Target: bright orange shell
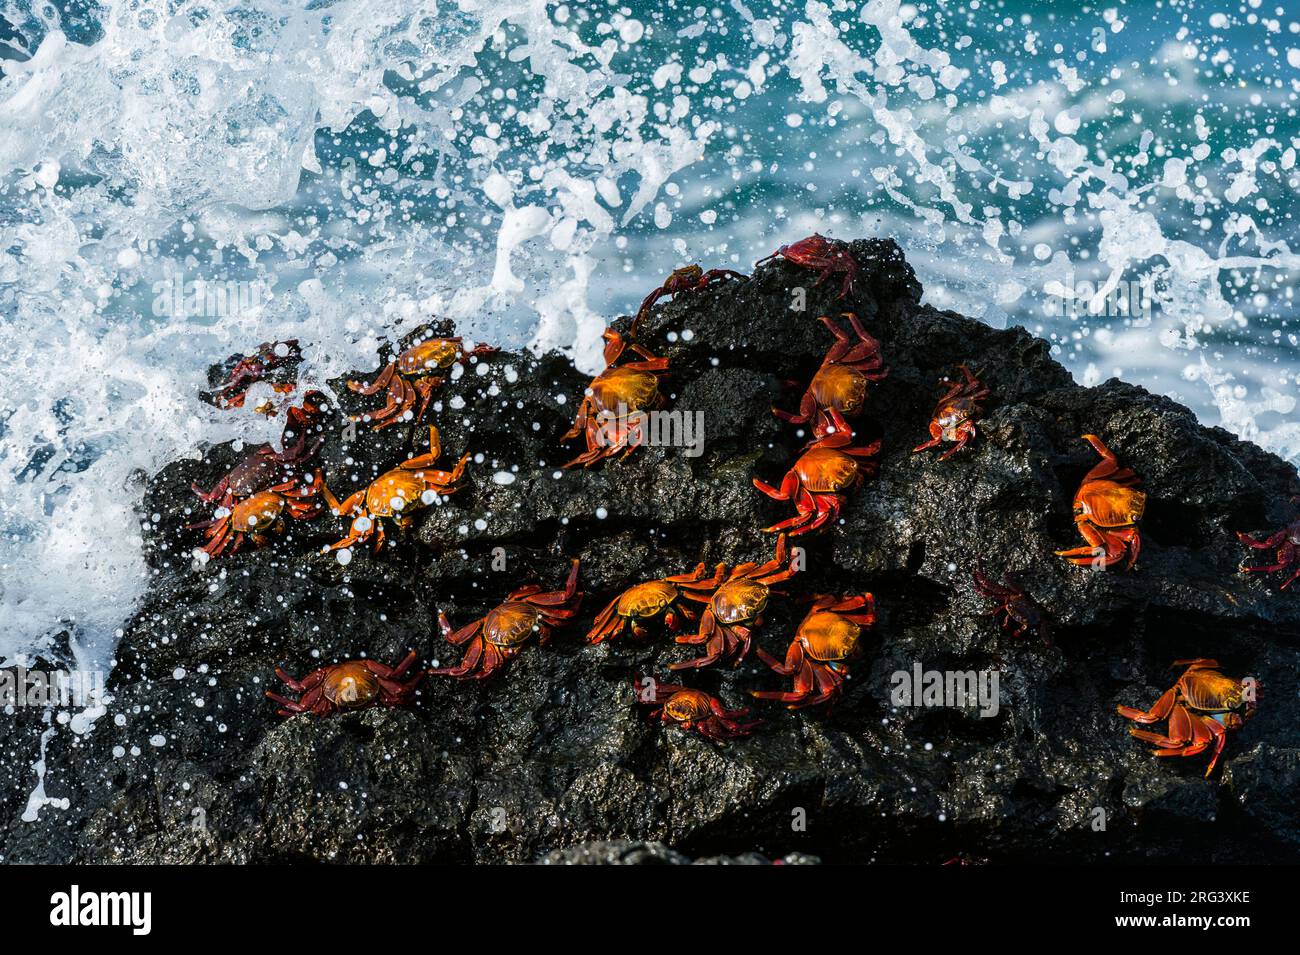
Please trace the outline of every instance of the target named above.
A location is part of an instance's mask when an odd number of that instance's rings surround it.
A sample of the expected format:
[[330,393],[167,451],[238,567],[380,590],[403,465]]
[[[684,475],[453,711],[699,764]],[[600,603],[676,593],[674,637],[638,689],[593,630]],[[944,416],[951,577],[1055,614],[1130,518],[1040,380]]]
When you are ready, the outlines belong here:
[[823,662],[838,662],[848,659],[856,653],[861,627],[834,612],[820,611],[809,615],[799,627],[798,636],[806,653],[815,660]]
[[864,404],[867,393],[868,380],[865,375],[853,368],[842,364],[829,364],[821,367],[814,376],[810,384],[810,389],[818,405],[824,408],[833,408],[848,416],[855,414]]
[[737,624],[752,620],[762,612],[767,603],[770,592],[768,586],[749,579],[742,578],[724,583],[711,598],[710,605],[714,616],[721,622],[727,624]]
[[1133,525],[1143,516],[1146,498],[1146,493],[1110,481],[1098,480],[1083,483],[1075,497],[1075,512],[1085,517],[1095,526],[1106,528],[1123,527]]
[[376,698],[379,693],[378,677],[355,660],[334,666],[323,680],[322,689],[324,697],[341,708],[365,706]]
[[[379,517],[389,517],[411,512],[426,506],[422,496],[427,487],[426,482],[419,471],[411,471],[398,468],[385,473],[371,483],[367,489],[365,502],[366,510],[372,515]],[[401,506],[396,506],[396,502],[401,502]]]
[[658,396],[658,379],[653,373],[620,366],[605,370],[592,381],[590,387],[592,401],[598,411],[618,412],[620,403],[630,412],[643,410],[653,406]]
[[1242,686],[1240,682],[1213,670],[1197,670],[1183,676],[1180,680],[1180,687],[1186,704],[1193,709],[1212,712],[1234,710],[1242,704]]
[[429,374],[440,369],[444,369],[452,365],[460,355],[461,351],[458,343],[446,339],[432,338],[417,344],[401,353],[397,361],[398,371],[405,375]]
[[957,441],[961,437],[957,432],[958,427],[972,417],[973,405],[969,399],[959,399],[950,403],[945,404],[936,410],[934,421],[940,427],[943,439],[947,441]]
[[493,609],[485,616],[482,630],[487,641],[499,647],[512,648],[522,644],[535,631],[540,619],[540,613],[534,606],[522,601],[508,601]]
[[836,493],[846,490],[852,486],[858,475],[858,463],[851,457],[835,449],[814,447],[805,453],[796,461],[794,468],[804,489],[813,493]]
[[236,503],[233,507],[230,515],[231,529],[240,533],[258,533],[272,527],[281,516],[285,502],[283,496],[271,491],[262,491]]
[[661,579],[638,584],[624,592],[618,601],[617,610],[618,615],[625,618],[648,619],[659,614],[678,597],[680,591],[672,584]]
[[710,697],[702,691],[691,689],[683,689],[673,694],[664,705],[663,710],[669,717],[678,722],[694,721],[706,718],[711,714]]

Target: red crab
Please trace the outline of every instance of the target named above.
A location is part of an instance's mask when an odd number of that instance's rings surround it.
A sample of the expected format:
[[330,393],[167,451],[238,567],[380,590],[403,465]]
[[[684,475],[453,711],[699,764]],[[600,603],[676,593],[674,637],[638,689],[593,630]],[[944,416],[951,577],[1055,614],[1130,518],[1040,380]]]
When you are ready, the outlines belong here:
[[1003,628],[1018,637],[1032,631],[1042,636],[1045,641],[1050,642],[1050,625],[1046,614],[1040,606],[1021,589],[1013,576],[1007,575],[1001,585],[992,581],[980,569],[972,569],[972,575],[976,590],[981,596],[996,602],[989,614],[1000,617]]
[[748,709],[728,710],[717,697],[702,691],[672,684],[661,683],[651,678],[637,676],[633,683],[639,703],[653,706],[649,716],[687,732],[694,732],[711,740],[722,742],[747,736],[763,721],[739,722],[749,713]]
[[1130,734],[1157,747],[1153,752],[1158,757],[1195,756],[1214,744],[1214,750],[1205,774],[1208,779],[1224,747],[1227,730],[1240,729],[1253,714],[1256,706],[1252,693],[1248,693],[1242,681],[1232,679],[1218,672],[1219,663],[1212,659],[1176,660],[1172,666],[1188,666],[1174,686],[1160,697],[1150,710],[1145,711],[1121,705],[1117,706],[1118,714],[1143,725],[1168,719],[1167,735],[1131,727]]
[[386,536],[382,518],[390,519],[402,529],[411,522],[413,512],[430,505],[439,497],[449,495],[460,489],[469,455],[464,454],[451,471],[438,470],[432,466],[439,458],[442,450],[440,434],[435,426],[429,426],[429,452],[409,459],[373,480],[370,484],[340,502],[327,486],[322,485],[322,492],[326,502],[335,514],[352,519],[346,536],[324,550],[331,551],[349,548],[375,537],[375,553],[382,549]]
[[186,529],[206,529],[207,542],[201,549],[212,559],[229,549],[231,554],[237,553],[246,537],[250,537],[257,548],[263,546],[270,531],[283,531],[286,514],[296,520],[309,520],[320,512],[320,504],[316,499],[322,487],[320,474],[316,471],[310,484],[303,488],[297,481],[289,481],[258,492],[219,509],[217,516],[210,520],[190,525]]
[[881,380],[889,374],[883,364],[880,343],[864,329],[853,312],[845,312],[842,316],[848,320],[858,337],[856,342],[826,315],[818,319],[836,336],[836,343],[832,345],[803,395],[798,413],[785,412],[774,408],[773,413],[781,419],[798,424],[813,423],[814,438],[824,437],[833,425],[829,412],[836,411],[846,418],[855,416],[863,409],[870,384]]
[[397,666],[392,668],[372,660],[351,660],[316,669],[301,680],[295,680],[280,667],[274,672],[300,698],[295,701],[268,690],[265,695],[280,706],[279,715],[286,716],[308,712],[323,717],[343,709],[358,709],[374,705],[393,706],[408,703],[425,674],[419,670],[407,681],[401,679],[418,657],[412,650]]
[[[379,410],[361,415],[352,415],[352,420],[368,420],[375,430],[407,422],[418,424],[425,415],[434,390],[443,380],[437,373],[448,369],[458,361],[497,352],[497,348],[481,344],[468,351],[463,348],[461,338],[430,337],[418,342],[405,349],[382,369],[372,384],[365,385],[358,381],[348,381],[348,389],[368,397],[387,390],[387,402]],[[419,403],[412,417],[411,412],[418,398]]]
[[955,442],[954,446],[939,456],[941,461],[949,459],[963,449],[977,435],[976,422],[984,413],[983,403],[992,394],[970,371],[965,364],[958,366],[964,378],[963,382],[953,383],[936,405],[929,427],[930,439],[913,449],[913,453],[936,447],[942,442]]
[[705,272],[697,263],[674,270],[661,286],[652,291],[642,302],[631,325],[631,333],[634,338],[643,321],[654,304],[663,296],[671,296],[675,298],[678,293],[702,290],[717,282],[732,279],[744,280],[749,277],[729,269],[712,269]]
[[325,394],[314,390],[304,394],[301,406],[290,408],[287,413],[287,422],[281,437],[282,450],[277,451],[268,444],[258,445],[207,492],[193,482],[191,489],[205,503],[221,502],[223,506],[230,507],[236,498],[248,496],[274,483],[283,483],[293,470],[309,462],[315,455],[324,441],[324,437],[311,433],[319,430],[319,423],[327,407]]
[[722,583],[725,576],[725,565],[719,564],[711,578],[706,576],[705,564],[699,563],[693,572],[643,582],[627,589],[612,601],[597,617],[586,641],[593,645],[618,636],[628,626],[639,639],[645,636],[645,623],[661,616],[669,633],[679,632],[684,622],[695,621],[696,615],[683,601],[688,599],[706,603],[711,593]]
[[1083,437],[1103,459],[1085,476],[1074,498],[1075,524],[1089,546],[1055,552],[1076,565],[1108,568],[1121,561],[1127,552],[1129,570],[1135,565],[1140,549],[1140,537],[1137,525],[1144,513],[1146,494],[1138,489],[1142,481],[1131,469],[1119,466],[1117,458],[1096,435],[1087,434]]
[[[658,357],[608,328],[605,333],[607,367],[592,380],[582,401],[574,425],[560,440],[569,441],[584,435],[588,449],[564,465],[566,469],[580,464],[586,467],[622,452],[625,456],[645,442],[645,412],[661,406],[664,402],[658,383],[668,369],[669,359]],[[634,351],[642,360],[613,365],[626,349]]]
[[871,628],[876,622],[874,599],[870,592],[843,598],[822,594],[815,598],[808,613],[798,627],[783,664],[760,648],[756,649],[757,656],[777,674],[794,678],[792,691],[750,691],[755,698],[781,701],[792,709],[832,702],[841,696],[851,660],[862,652],[859,643],[863,628]]
[[829,239],[817,233],[791,244],[782,246],[775,252],[757,262],[756,267],[777,258],[782,258],[798,266],[817,270],[820,274],[814,285],[820,284],[835,274],[843,274],[843,280],[840,294],[841,298],[853,291],[859,270],[858,265],[845,243]]
[[445,639],[457,646],[469,643],[469,648],[458,666],[430,670],[430,674],[451,676],[461,679],[484,679],[489,677],[517,654],[531,635],[537,632],[540,645],[547,646],[553,628],[566,624],[576,615],[583,595],[577,591],[579,560],[574,560],[564,591],[544,592],[538,584],[528,585],[509,594],[505,600],[482,618],[454,632],[444,613],[439,615],[439,625]]
[[867,460],[879,453],[882,442],[878,440],[867,446],[851,447],[853,432],[841,414],[834,409],[829,409],[830,424],[825,435],[812,442],[786,474],[779,489],[755,478],[752,483],[761,492],[775,500],[794,500],[797,515],[764,529],[769,532],[788,531],[793,535],[816,531],[839,514],[848,492],[875,471],[875,462]]
[[[247,390],[254,384],[267,378],[273,371],[295,365],[301,361],[302,355],[297,339],[262,343],[253,355],[241,358],[235,363],[226,382],[215,391],[203,396],[207,400],[221,408],[239,408],[243,406]],[[272,387],[279,393],[288,393],[294,390],[295,384],[291,382],[275,382]]]
[[[1274,562],[1266,565],[1250,566],[1242,562],[1238,569],[1244,573],[1270,573],[1280,571],[1289,571],[1291,567],[1300,564],[1300,520],[1297,520],[1268,537],[1261,540],[1244,533],[1237,533],[1238,539],[1247,546],[1259,550],[1275,550]],[[1300,577],[1300,566],[1281,584],[1280,589],[1285,589]]]
[[705,656],[672,664],[668,669],[677,670],[703,667],[719,663],[736,667],[745,659],[752,645],[752,629],[761,624],[763,612],[772,593],[771,585],[790,579],[797,572],[790,564],[786,537],[783,533],[778,539],[774,560],[761,564],[747,562],[734,568],[709,599],[696,634],[676,636],[676,643],[705,646]]

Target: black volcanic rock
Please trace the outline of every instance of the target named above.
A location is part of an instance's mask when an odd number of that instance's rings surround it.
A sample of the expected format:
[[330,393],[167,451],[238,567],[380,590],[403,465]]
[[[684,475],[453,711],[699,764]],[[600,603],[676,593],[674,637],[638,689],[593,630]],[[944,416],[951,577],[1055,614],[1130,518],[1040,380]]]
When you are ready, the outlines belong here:
[[[937,863],[959,856],[995,861],[1300,861],[1300,700],[1289,690],[1300,667],[1300,592],[1277,593],[1275,581],[1236,573],[1244,552],[1232,532],[1276,529],[1300,484],[1293,466],[1219,429],[1202,428],[1184,407],[1119,381],[1082,389],[1050,356],[1046,342],[920,305],[921,287],[892,241],[853,242],[863,272],[851,300],[784,261],[656,309],[641,338],[672,361],[671,407],[705,414],[703,454],[655,446],[583,471],[560,470],[579,448],[559,445],[588,380],[561,356],[490,355],[441,388],[431,418],[441,428],[447,468],[466,450],[473,455],[466,489],[423,513],[378,556],[359,548],[346,567],[319,548],[343,536],[344,522],[327,514],[295,525],[272,545],[192,567],[193,522],[206,514],[187,487],[212,484],[237,458],[227,446],[167,467],[151,481],[143,504],[153,585],[122,637],[108,712],[82,737],[61,726],[46,740],[46,794],[69,802],[22,823],[41,721],[9,722],[0,733],[4,861],[680,862],[703,856]],[[842,701],[829,713],[754,706],[766,721],[751,737],[721,745],[647,721],[630,680],[696,654],[660,635],[589,647],[582,638],[593,616],[625,586],[697,564],[768,559],[774,540],[760,529],[790,512],[753,489],[750,478],[778,481],[807,437],[770,414],[771,405],[791,408],[831,341],[816,316],[852,308],[881,340],[890,375],[873,389],[859,432],[884,441],[879,475],[854,495],[831,532],[802,538],[807,568],[783,589],[756,638],[781,656],[801,615],[800,595],[873,591],[880,615]],[[280,663],[295,674],[360,654],[391,663],[413,648],[429,666],[461,657],[437,632],[437,613],[468,623],[526,582],[559,588],[571,558],[582,558],[583,614],[544,649],[531,645],[498,677],[478,684],[429,677],[410,708],[282,719],[264,696]],[[1205,758],[1158,760],[1130,736],[1114,705],[1149,706],[1177,675],[1172,660],[1205,656],[1265,687],[1256,717],[1230,737],[1219,770],[1204,780]],[[1144,479],[1149,501],[1138,570],[1099,573],[1070,566],[1052,552],[1080,544],[1071,517],[1072,494],[1097,457],[1079,435],[1096,432]],[[320,455],[328,485],[341,496],[426,445],[426,430],[404,426],[350,436],[336,408]],[[994,392],[974,448],[944,463],[936,453],[915,454],[944,377],[965,361]],[[989,719],[972,709],[892,707],[890,675],[923,668],[999,671],[1001,709]],[[977,562],[995,576],[1011,570],[1055,621],[1052,643],[1001,633],[970,581]],[[753,659],[737,670],[693,672],[683,680],[741,706],[748,690],[784,684]],[[344,413],[374,405],[334,383]],[[807,288],[807,311],[791,312],[795,286]]]

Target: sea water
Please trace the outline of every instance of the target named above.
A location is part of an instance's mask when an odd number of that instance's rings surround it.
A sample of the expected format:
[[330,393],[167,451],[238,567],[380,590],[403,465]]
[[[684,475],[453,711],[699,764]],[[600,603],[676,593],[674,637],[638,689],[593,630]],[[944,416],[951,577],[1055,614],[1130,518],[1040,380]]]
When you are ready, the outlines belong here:
[[1206,424],[1220,424],[1294,460],[1300,458],[1294,299],[1300,15],[1269,3],[787,2],[529,2],[525,0],[300,0],[215,3],[205,0],[0,1],[0,662],[68,638],[84,666],[104,665],[149,576],[140,554],[143,478],[208,441],[275,439],[276,425],[251,411],[219,412],[198,400],[208,364],[271,339],[300,339],[303,386],[374,362],[376,348],[435,315],[452,316],[469,339],[570,352],[585,370],[598,367],[600,330],[682,263],[744,270],[778,245],[808,234],[897,237],[925,285],[927,302],[1040,334],[1083,384],[1119,375],[1190,405]]

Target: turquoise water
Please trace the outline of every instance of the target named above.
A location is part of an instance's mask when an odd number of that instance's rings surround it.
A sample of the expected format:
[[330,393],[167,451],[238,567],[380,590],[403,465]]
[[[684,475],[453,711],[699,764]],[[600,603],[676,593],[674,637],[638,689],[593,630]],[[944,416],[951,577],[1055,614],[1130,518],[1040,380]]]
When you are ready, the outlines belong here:
[[[1021,323],[1052,341],[1057,356],[1086,384],[1118,374],[1186,403],[1200,415],[1298,460],[1294,205],[1300,27],[1281,7],[1244,4],[1227,11],[1199,4],[857,3],[572,4],[416,2],[215,3],[124,0],[72,5],[0,0],[0,381],[0,658],[68,628],[88,655],[103,657],[144,582],[136,514],[140,476],[207,441],[272,438],[276,426],[253,415],[218,414],[195,399],[208,363],[269,338],[299,337],[305,347],[304,386],[372,362],[375,346],[437,314],[453,316],[469,334],[508,345],[566,349],[593,367],[601,329],[681,263],[745,269],[774,247],[815,230],[836,236],[893,235],[905,248],[933,302],[999,325]],[[157,304],[193,280],[230,284],[238,304],[178,314]]]

